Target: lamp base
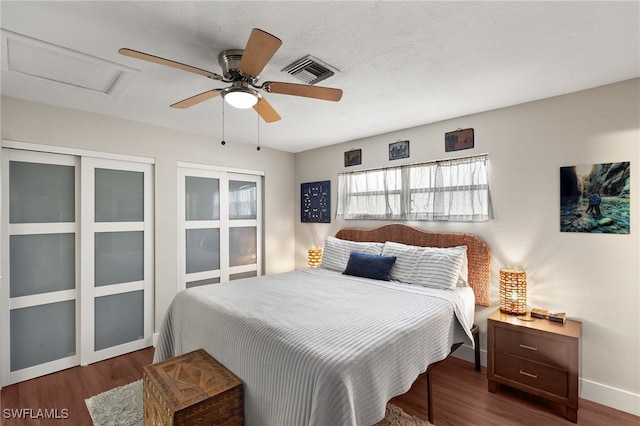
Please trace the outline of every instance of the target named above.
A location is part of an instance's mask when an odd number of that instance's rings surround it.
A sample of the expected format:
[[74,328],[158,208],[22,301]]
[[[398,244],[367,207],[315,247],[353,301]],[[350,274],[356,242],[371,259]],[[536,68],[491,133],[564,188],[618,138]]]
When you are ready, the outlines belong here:
[[506,309],[502,308],[500,308],[500,312],[510,315],[517,316],[527,315],[529,313],[527,312],[522,312],[510,311]]
[[530,312],[526,312],[524,315],[520,316],[517,317],[518,320],[528,322],[533,321],[536,319],[530,315]]

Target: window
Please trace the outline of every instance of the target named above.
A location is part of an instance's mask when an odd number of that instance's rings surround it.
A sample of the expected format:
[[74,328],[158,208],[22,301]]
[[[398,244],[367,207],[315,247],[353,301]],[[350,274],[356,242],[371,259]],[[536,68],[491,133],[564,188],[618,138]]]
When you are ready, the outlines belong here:
[[338,174],[338,196],[337,219],[344,219],[422,220],[427,221],[484,221],[494,218],[488,182],[488,155],[484,154],[477,156],[345,173]]

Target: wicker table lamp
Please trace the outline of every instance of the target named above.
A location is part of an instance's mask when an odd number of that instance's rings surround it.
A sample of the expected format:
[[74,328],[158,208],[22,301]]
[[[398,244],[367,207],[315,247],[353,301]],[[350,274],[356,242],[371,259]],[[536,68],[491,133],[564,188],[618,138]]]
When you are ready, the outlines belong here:
[[500,269],[500,311],[514,315],[522,315],[526,314],[526,273],[522,271],[507,269]]
[[316,267],[320,266],[322,258],[322,249],[320,248],[311,248],[313,249],[308,249],[308,253],[307,262],[309,267]]

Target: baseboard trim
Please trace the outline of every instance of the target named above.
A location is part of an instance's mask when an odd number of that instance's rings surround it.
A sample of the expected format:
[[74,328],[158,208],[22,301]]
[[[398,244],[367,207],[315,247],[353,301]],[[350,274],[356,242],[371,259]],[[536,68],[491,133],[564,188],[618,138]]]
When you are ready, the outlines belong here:
[[[579,385],[579,397],[591,401],[622,411],[638,416],[640,416],[640,395],[605,385],[581,378]],[[475,359],[474,350],[469,346],[463,345],[454,352],[453,356],[464,360],[473,363]],[[486,350],[481,350],[481,365],[485,367],[487,366]]]
[[623,411],[640,417],[640,395],[595,382],[585,379],[581,379],[580,397],[585,399]]
[[152,342],[154,348],[157,347],[157,342],[159,337],[159,333],[153,333],[153,337]]

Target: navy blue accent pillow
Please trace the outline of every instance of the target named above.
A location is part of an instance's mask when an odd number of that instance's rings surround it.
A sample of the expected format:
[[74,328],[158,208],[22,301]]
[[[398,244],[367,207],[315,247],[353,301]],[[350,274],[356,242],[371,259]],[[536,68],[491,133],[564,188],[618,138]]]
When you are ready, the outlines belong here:
[[349,259],[345,270],[343,274],[387,281],[390,281],[390,272],[396,260],[396,256],[387,256],[368,254],[356,251],[351,251]]

